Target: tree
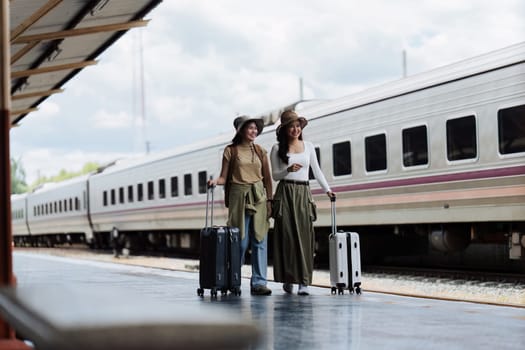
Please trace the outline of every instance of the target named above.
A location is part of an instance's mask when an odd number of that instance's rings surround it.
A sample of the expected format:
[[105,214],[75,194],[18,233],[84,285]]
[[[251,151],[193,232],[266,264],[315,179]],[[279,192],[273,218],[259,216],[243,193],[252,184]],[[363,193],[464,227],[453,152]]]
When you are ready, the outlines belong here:
[[99,168],[101,166],[95,162],[87,162],[80,171],[68,171],[64,169],[61,169],[58,174],[50,177],[41,177],[31,184],[30,188],[35,188],[40,185],[45,183],[52,182],[60,182],[92,172]]
[[10,157],[11,169],[11,194],[19,194],[27,192],[28,187],[26,183],[25,176],[25,171],[22,165],[21,160],[17,160]]

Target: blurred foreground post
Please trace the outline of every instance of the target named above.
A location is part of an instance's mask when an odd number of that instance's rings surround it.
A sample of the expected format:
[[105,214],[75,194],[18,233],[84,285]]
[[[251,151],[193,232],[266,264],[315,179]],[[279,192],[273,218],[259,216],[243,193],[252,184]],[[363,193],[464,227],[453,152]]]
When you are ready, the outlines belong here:
[[[9,0],[1,0],[0,15],[0,112],[1,123],[0,124],[0,286],[4,286],[11,285],[13,281],[12,276],[12,265],[11,242],[12,238],[11,225],[10,200],[10,164],[9,159],[10,99],[10,69],[9,16]],[[4,321],[0,320],[0,340],[10,338],[12,333],[7,325]]]

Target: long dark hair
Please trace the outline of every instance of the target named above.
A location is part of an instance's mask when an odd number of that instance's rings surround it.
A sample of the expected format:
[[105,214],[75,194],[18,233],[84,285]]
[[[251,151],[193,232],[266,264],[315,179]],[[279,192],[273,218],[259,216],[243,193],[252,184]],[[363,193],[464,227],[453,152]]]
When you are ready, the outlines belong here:
[[244,124],[239,132],[236,133],[231,142],[232,142],[231,146],[236,146],[242,143],[243,139],[242,135],[246,129],[251,123],[256,123],[253,121],[249,121]]
[[[280,128],[278,133],[277,134],[277,140],[279,145],[278,152],[278,156],[282,161],[284,164],[288,164],[289,158],[288,154],[289,148],[289,139],[287,129],[291,126],[289,125]],[[301,130],[301,134],[299,136],[299,140],[303,140],[303,135]]]
[[242,143],[242,135],[241,137],[240,133],[236,133],[236,134],[232,140],[231,143],[232,141],[231,145],[233,146],[236,146]]

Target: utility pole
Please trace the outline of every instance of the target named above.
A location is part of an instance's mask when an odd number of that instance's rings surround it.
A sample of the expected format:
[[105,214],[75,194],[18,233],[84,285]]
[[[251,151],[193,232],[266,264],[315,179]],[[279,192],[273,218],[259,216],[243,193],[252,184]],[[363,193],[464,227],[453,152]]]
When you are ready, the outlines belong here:
[[304,98],[303,89],[303,80],[301,76],[299,79],[299,99],[301,102]]
[[132,107],[133,125],[132,125],[134,133],[133,142],[133,148],[134,152],[140,152],[144,151],[149,154],[149,143],[146,134],[146,121],[145,98],[145,87],[144,68],[143,55],[142,32],[139,28],[133,35],[132,56],[133,54],[132,67]]
[[402,56],[403,74],[403,78],[406,78],[407,74],[407,65],[406,50],[403,50],[402,52]]
[[146,123],[145,100],[144,76],[143,48],[142,32],[139,28],[139,36],[140,58],[140,81],[141,103],[141,117],[142,131],[144,139],[145,145],[146,154],[150,153],[149,152],[150,144],[147,139],[146,130]]

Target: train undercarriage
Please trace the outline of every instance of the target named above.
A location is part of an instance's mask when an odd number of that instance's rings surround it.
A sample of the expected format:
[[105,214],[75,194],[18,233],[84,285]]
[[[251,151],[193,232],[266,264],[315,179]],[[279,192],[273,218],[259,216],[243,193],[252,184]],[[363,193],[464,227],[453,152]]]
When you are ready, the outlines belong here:
[[[525,223],[486,223],[452,223],[420,225],[401,225],[346,227],[339,227],[344,231],[352,231],[360,233],[361,247],[361,257],[363,265],[389,265],[431,267],[443,267],[469,269],[482,269],[488,271],[499,271],[525,273]],[[318,257],[317,262],[324,267],[328,267],[328,241],[329,229],[317,230]]]
[[[363,226],[355,227],[339,227],[340,230],[359,232],[361,242],[361,257],[363,266],[372,265],[388,265],[430,267],[444,267],[493,271],[525,273],[525,222],[504,223],[450,223],[438,224]],[[110,232],[95,233],[89,242],[82,233],[40,235],[30,236],[15,236],[14,241],[15,246],[38,247],[51,247],[63,245],[85,244],[94,249],[112,250],[117,254],[147,254],[198,258],[199,250],[199,234],[198,230],[135,232],[122,232],[115,228]],[[328,243],[329,227],[317,227],[316,232],[316,253],[315,260],[316,268],[328,269]],[[272,259],[272,244],[274,237],[270,229],[268,247],[270,264]]]

